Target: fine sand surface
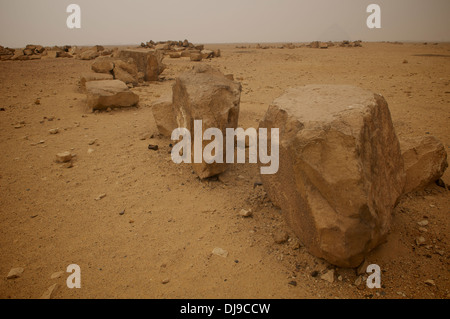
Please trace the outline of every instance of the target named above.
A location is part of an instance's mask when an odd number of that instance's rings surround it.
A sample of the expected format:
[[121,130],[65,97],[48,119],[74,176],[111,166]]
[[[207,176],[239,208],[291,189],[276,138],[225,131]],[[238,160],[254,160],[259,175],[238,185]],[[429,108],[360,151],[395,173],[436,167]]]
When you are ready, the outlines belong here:
[[[77,84],[80,74],[89,71],[92,62],[75,59],[50,59],[0,62],[0,115],[0,298],[39,298],[52,284],[59,284],[52,298],[450,298],[449,236],[450,198],[448,191],[435,185],[403,197],[396,209],[389,240],[370,254],[367,261],[380,265],[382,272],[382,289],[369,289],[363,284],[355,286],[356,270],[336,268],[336,282],[330,283],[320,278],[321,274],[332,268],[329,264],[308,254],[283,220],[283,213],[268,200],[262,187],[253,185],[259,181],[257,165],[235,164],[218,179],[199,181],[188,164],[176,165],[170,160],[170,140],[159,138],[149,104],[160,96],[170,91],[177,75],[198,62],[166,57],[164,61],[169,67],[162,75],[163,81],[131,89],[141,97],[140,107],[89,114],[85,109],[85,94],[79,92]],[[203,62],[219,68],[225,74],[232,73],[243,86],[239,127],[256,127],[271,102],[290,87],[308,84],[353,84],[381,94],[388,100],[398,138],[431,134],[441,139],[448,153],[450,144],[450,44],[421,44],[363,43],[363,48],[295,49],[239,49],[232,45],[206,45],[207,49],[221,48],[222,57]],[[65,270],[70,263],[81,266],[81,289],[69,289],[66,285],[67,272],[57,279],[51,279],[52,274]],[[78,154],[71,169],[54,162],[55,155],[64,151]],[[285,244],[275,244],[273,235],[284,230],[291,236]],[[17,266],[25,269],[19,278],[6,280],[7,273]],[[211,254],[216,246],[229,252],[226,258]],[[242,208],[253,210],[253,218],[244,218],[238,215]],[[426,239],[425,245],[417,246],[414,240],[421,235]],[[425,219],[430,221],[424,232],[417,223]],[[148,144],[159,144],[159,151],[148,150]],[[442,178],[450,185],[450,170]],[[59,128],[59,134],[51,135],[49,129]],[[316,270],[319,276],[310,276]],[[107,196],[96,200],[102,193]]]

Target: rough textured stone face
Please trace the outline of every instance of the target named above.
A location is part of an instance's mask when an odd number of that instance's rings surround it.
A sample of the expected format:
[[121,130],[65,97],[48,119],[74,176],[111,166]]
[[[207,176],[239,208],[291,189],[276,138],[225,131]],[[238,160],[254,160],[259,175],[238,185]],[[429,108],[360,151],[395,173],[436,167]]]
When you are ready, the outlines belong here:
[[[202,120],[202,135],[207,128],[219,128],[225,137],[226,128],[236,128],[238,123],[240,104],[241,85],[226,78],[221,72],[206,65],[198,65],[188,72],[182,74],[177,78],[173,88],[173,108],[175,117],[178,127],[187,128],[191,133],[192,140],[194,136],[194,120]],[[226,170],[227,164],[223,163],[216,163],[208,164],[204,162],[203,163],[193,164],[193,169],[200,178],[205,178],[219,174]],[[203,148],[211,141],[203,141]],[[224,159],[226,154],[224,149]]]
[[173,131],[178,127],[175,118],[172,106],[172,95],[166,95],[153,102],[151,106],[153,115],[157,126],[157,128],[160,134],[166,137],[171,137]]
[[405,193],[420,189],[441,178],[448,166],[447,155],[444,145],[434,136],[425,136],[413,138],[401,139],[400,142],[405,168],[406,178]]
[[113,75],[109,74],[97,73],[84,73],[86,74],[82,74],[80,78],[80,84],[81,90],[85,90],[86,88],[86,83],[92,81],[98,81],[113,80]]
[[96,58],[91,67],[92,70],[97,73],[109,73],[109,75],[114,68],[114,61],[112,58],[108,57],[100,57]]
[[87,108],[94,110],[98,110],[117,107],[128,107],[136,105],[139,101],[139,96],[129,90],[129,89],[125,83],[119,80],[111,80],[107,81],[91,81],[86,83],[87,99]]
[[392,212],[403,190],[405,179],[403,163],[398,140],[393,127],[387,103],[382,96],[353,86],[335,85],[309,85],[288,90],[285,94],[273,102],[260,124],[261,128],[280,128],[280,165],[278,173],[271,175],[261,175],[264,186],[271,200],[282,208],[288,222],[294,231],[311,253],[341,267],[357,267],[368,252],[384,241],[390,226]]
[[126,60],[132,58],[136,64],[139,72],[143,72],[145,76],[145,81],[157,81],[161,73],[165,70],[166,66],[162,62],[164,56],[162,52],[158,50],[148,49],[127,49],[119,52],[119,58]]

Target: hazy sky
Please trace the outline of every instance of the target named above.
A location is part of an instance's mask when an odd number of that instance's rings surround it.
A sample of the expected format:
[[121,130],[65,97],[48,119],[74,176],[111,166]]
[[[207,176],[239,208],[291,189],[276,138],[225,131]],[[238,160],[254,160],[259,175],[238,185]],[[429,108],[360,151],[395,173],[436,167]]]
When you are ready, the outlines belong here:
[[[29,43],[46,45],[81,44],[87,45],[100,44],[134,44],[150,40],[182,40],[186,38],[195,43],[280,42],[304,42],[316,40],[329,40],[400,41],[450,41],[450,0],[258,0],[81,0],[0,0],[0,45],[12,47],[22,47]],[[369,15],[365,10],[371,2],[381,6],[381,29],[367,29],[366,20]],[[68,29],[66,25],[68,14],[65,9],[72,3],[81,5],[81,29]]]

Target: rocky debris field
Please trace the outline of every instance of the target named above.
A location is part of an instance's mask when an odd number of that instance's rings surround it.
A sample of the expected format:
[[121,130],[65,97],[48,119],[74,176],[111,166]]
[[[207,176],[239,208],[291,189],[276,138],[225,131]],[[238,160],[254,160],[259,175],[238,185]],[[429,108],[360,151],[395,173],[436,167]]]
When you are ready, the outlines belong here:
[[[289,50],[279,50],[277,45],[236,45],[196,46],[187,41],[145,42],[140,47],[108,48],[98,46],[77,52],[69,46],[60,50],[80,59],[57,59],[58,53],[39,60],[47,48],[26,46],[22,53],[1,48],[0,56],[27,56],[0,62],[0,92],[1,152],[0,259],[0,297],[7,298],[450,298],[450,284],[448,252],[449,176],[447,169],[450,68],[448,44],[343,43],[330,50],[309,50],[318,44],[288,46]],[[170,154],[174,142],[168,138],[173,127],[188,126],[200,116],[208,127],[280,127],[280,173],[275,175],[260,175],[258,164],[173,164]],[[67,266],[76,263],[82,268],[82,289],[68,289],[65,284]],[[381,266],[381,289],[369,289],[365,283],[369,264]]]

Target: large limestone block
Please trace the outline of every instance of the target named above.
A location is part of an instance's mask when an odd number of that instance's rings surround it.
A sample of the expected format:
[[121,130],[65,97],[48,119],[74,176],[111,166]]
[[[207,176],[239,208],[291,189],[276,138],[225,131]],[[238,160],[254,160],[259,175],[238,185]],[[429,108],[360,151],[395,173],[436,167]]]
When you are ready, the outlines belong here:
[[[202,134],[209,128],[219,128],[225,137],[226,128],[236,128],[238,123],[240,104],[241,85],[226,78],[221,72],[206,65],[198,65],[191,70],[182,74],[177,78],[173,88],[173,108],[178,128],[187,128],[191,133],[192,140],[194,137],[194,120],[202,120]],[[225,171],[227,167],[225,163],[217,163],[207,164],[203,159],[203,163],[193,163],[194,170],[200,178],[207,178],[221,173]],[[204,139],[202,149],[211,142]],[[227,155],[224,149],[224,158]],[[193,150],[191,155],[195,156]]]
[[116,60],[115,62],[114,60],[114,68],[113,70],[114,78],[122,81],[126,83],[126,84],[130,84],[137,85],[139,81],[138,80],[138,71],[137,67],[135,63],[128,63],[120,60]]
[[99,57],[94,60],[94,61],[91,67],[92,70],[97,73],[111,73],[114,68],[114,59],[109,57]]
[[290,226],[311,253],[341,267],[357,267],[367,253],[385,240],[391,221],[391,214],[403,189],[405,180],[403,162],[397,137],[395,133],[387,103],[382,96],[353,86],[337,85],[309,85],[302,87],[291,89],[273,102],[260,124],[261,128],[280,128],[279,171],[275,174],[261,176],[265,188],[272,201],[281,207]]
[[406,177],[405,192],[406,193],[422,188],[442,177],[447,167],[448,167],[447,156],[444,146],[435,136],[427,136],[412,138],[405,138],[400,140],[400,144],[404,161]]
[[86,88],[86,83],[92,81],[98,81],[113,80],[113,75],[109,74],[97,73],[84,73],[86,74],[82,74],[80,78],[80,86],[82,90],[85,90]]
[[172,95],[165,95],[152,103],[151,107],[152,111],[158,130],[160,134],[166,137],[171,137],[173,131],[178,127],[175,118],[172,106]]
[[87,108],[94,110],[98,110],[117,107],[128,107],[136,105],[139,101],[139,96],[129,90],[129,89],[125,83],[119,80],[111,80],[107,81],[91,81],[86,83],[87,99]]
[[139,72],[144,73],[146,81],[157,81],[161,73],[165,70],[166,66],[162,62],[164,56],[162,52],[158,50],[148,49],[127,49],[119,52],[119,57],[124,60],[132,58],[136,64]]

